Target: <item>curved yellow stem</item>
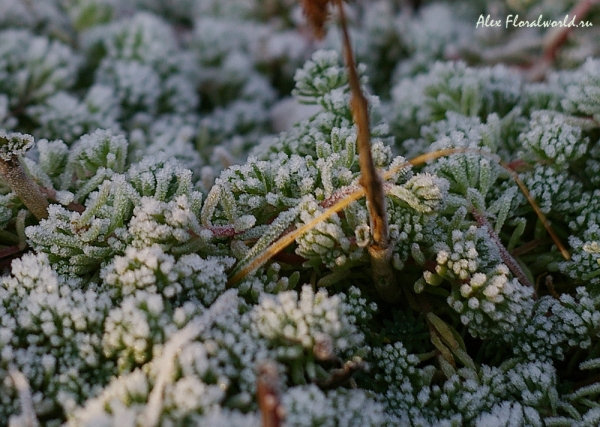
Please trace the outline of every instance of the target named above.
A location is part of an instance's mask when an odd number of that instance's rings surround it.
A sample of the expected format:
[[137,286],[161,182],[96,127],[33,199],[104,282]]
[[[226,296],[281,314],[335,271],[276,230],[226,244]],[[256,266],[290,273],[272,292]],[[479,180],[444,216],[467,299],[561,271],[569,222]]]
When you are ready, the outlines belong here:
[[[272,257],[281,251],[304,233],[311,229],[318,223],[325,220],[335,213],[339,212],[353,202],[365,196],[365,190],[360,186],[355,191],[351,192],[309,222],[295,230],[283,236],[268,247],[258,256],[229,279],[228,286],[232,286],[259,268]],[[419,165],[431,160],[459,153],[473,153],[492,158],[502,167],[507,170],[515,181],[558,248],[565,260],[570,259],[570,255],[552,228],[547,218],[533,199],[525,185],[515,172],[495,154],[480,151],[475,149],[463,148],[449,148],[418,156],[402,164],[388,170],[382,174],[384,180],[388,180],[405,167]]]

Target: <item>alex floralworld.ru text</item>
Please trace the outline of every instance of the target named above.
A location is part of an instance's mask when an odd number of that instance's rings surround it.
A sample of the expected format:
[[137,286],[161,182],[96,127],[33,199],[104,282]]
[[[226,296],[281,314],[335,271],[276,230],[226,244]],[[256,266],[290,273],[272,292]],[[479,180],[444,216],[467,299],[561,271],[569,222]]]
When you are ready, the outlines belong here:
[[502,27],[509,28],[509,26],[514,27],[574,27],[578,26],[575,15],[569,21],[569,15],[567,14],[563,20],[544,20],[543,15],[540,15],[537,20],[528,21],[519,19],[519,15],[511,15],[513,14],[507,16],[503,25],[502,20],[498,20],[492,19],[490,15],[485,16],[480,14],[476,24],[476,28],[495,27]]

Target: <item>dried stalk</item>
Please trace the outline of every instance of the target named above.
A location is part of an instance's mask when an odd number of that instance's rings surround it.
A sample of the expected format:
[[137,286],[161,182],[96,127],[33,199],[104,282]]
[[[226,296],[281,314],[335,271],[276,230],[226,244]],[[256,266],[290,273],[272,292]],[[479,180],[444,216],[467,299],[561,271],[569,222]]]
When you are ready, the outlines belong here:
[[21,249],[19,245],[11,245],[13,246],[9,246],[2,248],[0,248],[0,259],[5,258],[18,253],[22,251],[24,249]]
[[501,242],[499,237],[495,232],[485,216],[475,208],[473,206],[472,213],[480,227],[485,227],[491,240],[492,240],[497,248],[504,263],[523,285],[530,287],[534,289],[534,298],[537,299],[536,291],[534,286],[527,277],[517,262],[508,251]]
[[[364,188],[353,186],[350,191],[346,186],[331,196],[335,203],[327,203],[323,206],[329,207],[319,215],[301,227],[284,235],[274,242],[250,262],[234,274],[228,281],[228,287],[231,287],[259,268],[306,232],[313,228],[318,223],[325,220],[345,208],[353,202],[358,200],[365,196]],[[508,171],[521,190],[560,251],[564,259],[570,259],[570,255],[552,228],[548,220],[532,198],[525,185],[520,179],[517,174],[496,155],[473,149],[459,148],[449,148],[417,156],[413,159],[388,170],[383,173],[383,179],[387,180],[391,179],[402,169],[411,165],[415,166],[433,160],[455,154],[469,152],[492,158]],[[338,197],[338,193],[343,194],[343,198]]]
[[372,273],[375,286],[381,297],[390,302],[398,301],[402,291],[396,282],[394,270],[391,263],[393,252],[393,248],[390,243],[383,183],[381,177],[376,169],[372,158],[370,136],[370,131],[367,100],[362,91],[353,56],[342,0],[336,0],[340,15],[340,24],[343,37],[344,53],[351,92],[351,108],[354,121],[357,127],[357,143],[361,173],[360,182],[365,191],[370,218],[371,231],[373,242],[368,248],[371,259]]
[[[393,252],[392,246],[390,242],[383,185],[382,180],[375,167],[371,154],[370,131],[367,100],[362,91],[353,56],[342,0],[335,0],[340,16],[340,25],[343,37],[344,53],[351,92],[351,107],[353,118],[357,128],[357,142],[361,175],[360,183],[365,190],[370,218],[371,233],[373,242],[368,248],[371,259],[372,273],[376,289],[385,300],[392,302],[399,300],[401,293],[401,288],[396,283],[394,270],[391,263]],[[302,5],[308,21],[313,28],[316,37],[320,39],[325,35],[324,25],[328,17],[328,7],[331,0],[302,0]]]
[[[528,72],[528,79],[531,81],[543,80],[548,70],[556,58],[561,47],[566,42],[574,27],[566,26],[550,29],[546,35],[544,42],[544,53],[539,62]],[[576,17],[576,23],[579,24],[595,5],[600,4],[600,0],[579,0],[566,15]]]
[[262,363],[258,368],[257,385],[257,398],[261,415],[261,427],[282,427],[285,416],[285,411],[280,400],[280,390],[279,377],[276,364],[270,361]]
[[338,369],[334,369],[329,377],[321,381],[317,381],[317,385],[324,390],[337,388],[342,386],[349,382],[353,383],[352,377],[355,372],[366,370],[366,365],[361,359],[356,357],[351,360],[347,361]]
[[34,215],[39,220],[49,217],[48,216],[47,208],[48,210],[49,203],[40,190],[38,185],[34,182],[26,172],[20,162],[18,156],[14,155],[7,159],[0,157],[0,175],[6,182],[25,205]]
[[328,18],[328,7],[330,0],[301,0],[302,6],[306,17],[313,30],[315,37],[320,40],[324,38],[325,34],[324,26]]
[[9,185],[12,190],[22,201],[25,205],[36,217],[39,220],[47,218],[48,214],[47,211],[49,204],[46,198],[41,192],[39,187],[31,178],[27,173],[20,161],[20,156],[24,154],[34,143],[33,137],[29,135],[17,133],[8,134],[0,129],[0,177]]

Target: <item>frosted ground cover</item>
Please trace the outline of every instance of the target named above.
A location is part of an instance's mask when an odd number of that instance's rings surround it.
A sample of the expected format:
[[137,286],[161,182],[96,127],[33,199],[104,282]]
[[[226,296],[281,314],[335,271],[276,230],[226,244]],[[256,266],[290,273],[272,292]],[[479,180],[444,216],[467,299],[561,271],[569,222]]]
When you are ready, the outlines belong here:
[[[571,0],[430,2],[356,1],[346,7],[360,75],[370,106],[372,153],[376,167],[385,172],[384,187],[395,283],[402,292],[397,302],[381,296],[374,282],[369,249],[374,237],[364,196],[308,229],[252,273],[247,268],[279,238],[318,218],[326,209],[358,192],[360,172],[347,71],[342,62],[340,35],[333,18],[324,41],[315,40],[298,3],[290,0],[68,0],[0,1],[0,426],[277,426],[264,420],[265,386],[279,404],[272,412],[286,426],[595,426],[600,423],[600,32],[600,8]],[[559,20],[575,11],[594,25],[570,29],[563,43],[548,28],[477,25],[481,16],[503,21],[519,13],[521,21],[534,21],[541,15]],[[405,160],[442,151],[447,155],[411,166]],[[530,204],[514,176],[523,183],[535,205]],[[546,217],[556,238],[543,226]]]

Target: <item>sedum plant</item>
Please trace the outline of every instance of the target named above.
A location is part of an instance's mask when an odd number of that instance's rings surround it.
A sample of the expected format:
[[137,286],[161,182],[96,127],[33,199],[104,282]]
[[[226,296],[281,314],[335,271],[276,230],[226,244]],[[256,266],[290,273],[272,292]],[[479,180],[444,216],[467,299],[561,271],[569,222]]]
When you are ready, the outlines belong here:
[[569,41],[543,29],[475,28],[479,14],[517,14],[531,20],[542,14],[557,18],[574,9],[595,24],[600,11],[584,2],[517,1],[405,2],[278,1],[146,0],[0,1],[0,425],[17,426],[433,426],[591,426],[600,423],[600,179],[600,68],[594,27],[571,29]]

